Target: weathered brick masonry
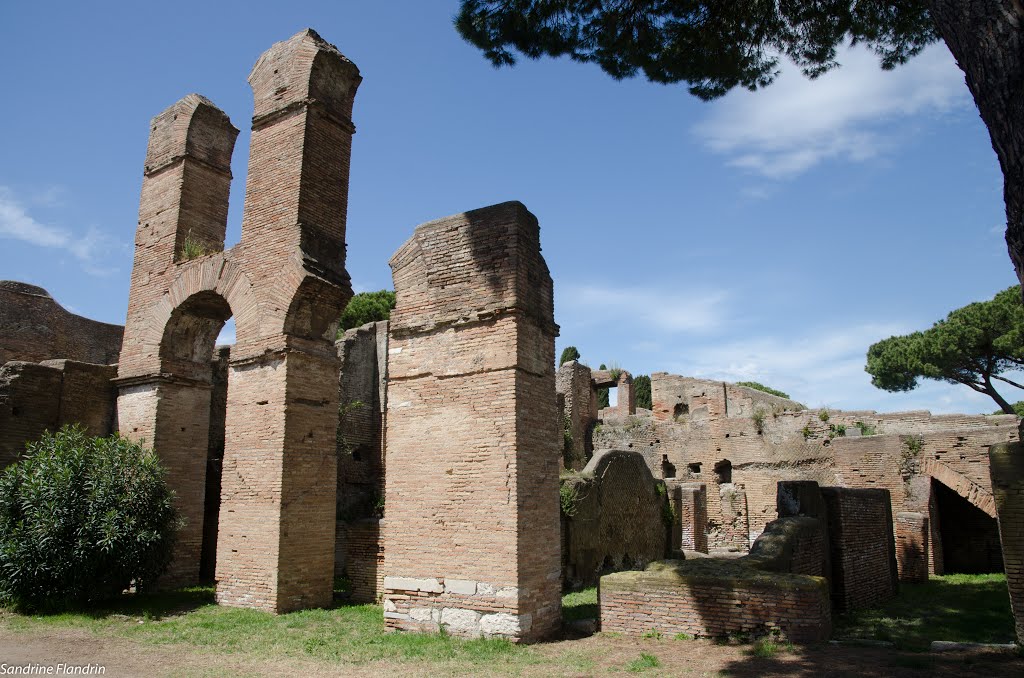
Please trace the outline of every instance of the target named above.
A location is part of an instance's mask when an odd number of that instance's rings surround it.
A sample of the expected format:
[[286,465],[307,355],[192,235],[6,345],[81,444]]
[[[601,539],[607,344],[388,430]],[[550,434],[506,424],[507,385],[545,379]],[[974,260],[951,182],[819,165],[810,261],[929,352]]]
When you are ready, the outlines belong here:
[[385,553],[384,605],[388,626],[409,629],[437,629],[441,624],[458,635],[499,635],[528,641],[551,635],[560,625],[560,577],[558,472],[560,460],[554,377],[554,325],[551,277],[541,255],[537,220],[521,203],[510,202],[423,224],[391,259],[397,302],[390,324],[386,435],[387,442],[386,507],[382,528]]
[[1024,645],[1024,443],[1015,442],[1007,444],[993,446],[990,451],[991,477],[998,513],[998,523],[1002,544],[1004,563],[1012,610],[1014,615],[1017,643]]
[[237,131],[224,114],[199,95],[189,95],[153,119],[146,160],[124,344],[119,365],[119,415],[122,432],[150,443],[164,462],[186,523],[167,579],[173,584],[192,583],[198,578],[207,457],[213,343],[225,319],[235,316],[237,337],[229,367],[221,502],[217,543],[217,599],[222,603],[280,611],[327,604],[332,596],[338,406],[338,359],[333,343],[338,314],[352,293],[344,266],[344,242],[353,101],[360,77],[355,66],[314,32],[306,29],[262,54],[249,77],[255,101],[241,243],[224,251],[231,155]]
[[631,451],[598,450],[581,473],[561,479],[563,493],[569,492],[572,516],[563,516],[562,525],[563,585],[575,588],[595,585],[601,573],[624,569],[641,569],[651,562],[668,556],[670,526],[666,522],[668,498],[664,486],[653,478],[641,455]]
[[666,561],[655,563],[642,572],[620,572],[602,577],[599,592],[602,631],[641,635],[652,631],[668,635],[684,633],[696,637],[720,637],[732,634],[758,634],[779,632],[794,642],[806,643],[827,640],[831,634],[831,615],[827,581],[820,577],[759,571],[732,560],[701,559],[692,561]]
[[65,359],[80,362],[106,365],[116,363],[121,348],[123,326],[95,321],[70,313],[57,303],[46,290],[36,286],[14,281],[0,281],[0,366],[10,361],[39,362],[52,359]]
[[26,442],[36,440],[46,429],[54,431],[64,424],[81,424],[89,435],[98,436],[111,434],[115,427],[114,391],[111,381],[116,374],[116,366],[90,364],[66,360],[48,360],[41,363],[14,361],[0,367],[0,469],[15,462],[24,451]]

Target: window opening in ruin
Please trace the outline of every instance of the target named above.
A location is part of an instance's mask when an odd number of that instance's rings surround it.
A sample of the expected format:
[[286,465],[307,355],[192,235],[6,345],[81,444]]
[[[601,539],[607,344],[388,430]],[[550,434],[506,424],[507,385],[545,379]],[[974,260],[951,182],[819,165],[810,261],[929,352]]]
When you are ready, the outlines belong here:
[[667,455],[662,455],[662,478],[676,478],[676,468],[669,460]]
[[726,459],[715,464],[714,470],[718,484],[727,484],[732,483],[732,466],[730,461]]
[[945,485],[932,478],[933,509],[939,515],[931,517],[939,526],[944,574],[960,573],[969,574],[997,573],[1003,571],[1003,559],[996,520]]
[[681,417],[689,415],[689,407],[687,403],[678,403],[674,406],[673,415],[676,419]]
[[609,407],[617,407],[618,403],[618,386],[613,386],[608,388]]
[[699,475],[701,472],[701,463],[688,463],[688,469],[691,474]]

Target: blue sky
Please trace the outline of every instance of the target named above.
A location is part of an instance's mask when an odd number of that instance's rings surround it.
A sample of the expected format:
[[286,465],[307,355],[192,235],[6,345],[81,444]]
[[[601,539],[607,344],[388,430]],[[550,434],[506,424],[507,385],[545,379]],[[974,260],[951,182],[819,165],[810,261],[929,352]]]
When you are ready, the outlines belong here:
[[[593,66],[547,59],[496,71],[450,26],[457,0],[334,2],[2,3],[0,9],[3,104],[0,108],[0,277],[42,285],[65,307],[91,318],[123,324],[149,119],[184,95],[198,91],[226,111],[241,132],[236,146],[228,245],[239,239],[252,99],[246,78],[260,52],[309,25],[358,64],[364,79],[356,99],[348,230],[348,268],[358,291],[392,287],[387,260],[420,222],[515,198],[539,217],[543,250],[555,282],[559,350],[573,343],[589,364],[614,363],[636,374],[658,371],[729,380],[754,379],[783,390],[807,405],[886,410],[992,412],[996,405],[964,387],[929,383],[905,395],[874,390],[863,368],[865,349],[876,340],[928,326],[955,307],[985,298],[1016,282],[1005,248],[1001,176],[990,142],[953,60],[941,43],[894,72],[882,72],[871,55],[855,49],[842,54],[843,68],[812,83],[787,70],[775,85],[758,93],[736,92],[714,103],[702,103],[681,88],[634,80],[615,82]],[[1008,400],[1024,397],[1007,385]]]

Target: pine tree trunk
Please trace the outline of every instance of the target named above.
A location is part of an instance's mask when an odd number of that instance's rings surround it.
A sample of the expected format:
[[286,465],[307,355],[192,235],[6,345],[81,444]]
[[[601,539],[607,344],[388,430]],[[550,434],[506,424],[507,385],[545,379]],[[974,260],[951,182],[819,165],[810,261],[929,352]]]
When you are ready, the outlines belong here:
[[1019,280],[1024,287],[1024,7],[1019,0],[930,0],[931,14],[938,31],[964,73],[966,82],[988,131],[1004,176],[1004,198],[1007,222],[1006,239],[1009,254]]

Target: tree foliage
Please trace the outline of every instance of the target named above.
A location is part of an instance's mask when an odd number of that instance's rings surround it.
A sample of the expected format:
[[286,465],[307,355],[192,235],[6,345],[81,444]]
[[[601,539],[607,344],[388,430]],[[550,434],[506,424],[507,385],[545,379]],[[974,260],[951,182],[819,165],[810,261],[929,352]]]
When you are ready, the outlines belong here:
[[894,336],[874,344],[868,349],[866,370],[872,377],[872,384],[881,389],[893,392],[909,391],[917,387],[920,377],[965,385],[976,391],[991,396],[1005,414],[1015,413],[1012,405],[1004,399],[994,387],[993,379],[1020,388],[1024,387],[1002,375],[1024,366],[1024,311],[1018,286],[1014,286],[996,294],[992,300],[973,303],[950,312],[946,318],[935,323],[932,328],[902,336]]
[[789,394],[767,386],[755,381],[742,381],[737,383],[737,385],[747,387],[783,398],[789,399],[790,398]]
[[769,85],[777,75],[780,53],[787,56],[812,78],[836,66],[837,48],[851,41],[868,45],[879,55],[882,68],[888,69],[906,61],[939,37],[924,0],[837,2],[810,2],[747,0],[728,2],[643,0],[634,2],[595,2],[591,0],[463,0],[454,25],[463,38],[480,49],[495,67],[515,64],[515,52],[530,58],[567,56],[579,62],[594,63],[617,80],[642,74],[655,83],[686,83],[693,94],[703,99],[717,98],[737,86],[752,90]]
[[559,366],[563,365],[568,362],[574,360],[578,361],[580,359],[581,355],[575,346],[567,346],[562,352],[559,361]]
[[633,378],[633,387],[636,405],[639,408],[648,409],[652,409],[652,403],[651,380],[649,375],[639,375]]
[[396,296],[394,291],[388,290],[358,293],[353,296],[341,315],[339,327],[339,335],[346,330],[361,326],[367,323],[389,319],[391,310],[396,306]]
[[122,437],[89,438],[81,428],[65,427],[56,433],[46,432],[39,441],[28,444],[26,456],[0,473],[0,602],[26,609],[55,608],[86,603],[117,595],[133,583],[139,590],[147,588],[165,570],[170,561],[177,519],[163,469],[153,453]]

